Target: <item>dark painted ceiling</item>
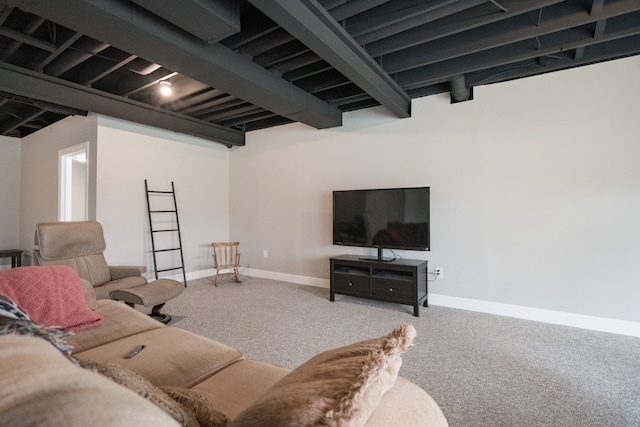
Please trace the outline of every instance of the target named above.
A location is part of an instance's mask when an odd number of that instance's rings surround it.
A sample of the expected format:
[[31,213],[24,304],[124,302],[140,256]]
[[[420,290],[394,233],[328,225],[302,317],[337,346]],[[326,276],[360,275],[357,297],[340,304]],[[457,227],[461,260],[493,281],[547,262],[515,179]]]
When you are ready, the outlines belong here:
[[[244,144],[244,132],[297,121],[319,129],[340,126],[343,112],[382,104],[398,118],[409,117],[411,99],[450,91],[452,103],[473,99],[473,87],[640,54],[640,0],[179,0],[0,0],[0,135],[22,137],[70,115],[98,113],[194,135],[231,146]],[[162,96],[159,87],[170,84],[172,95]]]

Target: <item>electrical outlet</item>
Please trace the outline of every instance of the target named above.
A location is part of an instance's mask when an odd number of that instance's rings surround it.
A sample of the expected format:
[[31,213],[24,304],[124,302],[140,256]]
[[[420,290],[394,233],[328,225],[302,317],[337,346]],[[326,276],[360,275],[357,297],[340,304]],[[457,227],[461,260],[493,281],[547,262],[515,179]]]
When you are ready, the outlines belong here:
[[443,278],[443,268],[441,267],[436,267],[434,271],[435,273],[435,277],[438,278]]
[[268,258],[268,251],[269,250],[265,249],[263,251],[263,258]]

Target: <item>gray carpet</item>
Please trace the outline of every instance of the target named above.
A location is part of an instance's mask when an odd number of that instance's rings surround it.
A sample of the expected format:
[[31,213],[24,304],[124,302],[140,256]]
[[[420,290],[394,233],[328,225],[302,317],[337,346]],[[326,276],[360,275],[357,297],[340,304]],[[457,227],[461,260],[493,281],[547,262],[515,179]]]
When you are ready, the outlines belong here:
[[400,374],[424,388],[440,405],[451,426],[640,426],[640,338],[591,331],[435,306],[421,309],[421,318],[412,316],[412,307],[336,295],[336,302],[329,302],[327,289],[245,276],[242,284],[237,284],[231,279],[223,279],[217,288],[211,278],[192,280],[183,295],[167,303],[163,311],[174,316],[171,325],[189,330],[239,349],[248,358],[259,359],[290,368],[294,368],[318,352],[387,333],[402,323],[413,323],[418,333],[415,344],[406,354]]

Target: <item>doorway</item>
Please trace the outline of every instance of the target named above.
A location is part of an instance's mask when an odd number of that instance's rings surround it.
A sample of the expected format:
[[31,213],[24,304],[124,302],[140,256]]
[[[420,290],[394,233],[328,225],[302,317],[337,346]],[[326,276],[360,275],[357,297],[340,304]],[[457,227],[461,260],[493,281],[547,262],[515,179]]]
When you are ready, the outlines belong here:
[[59,221],[84,221],[88,219],[88,180],[89,176],[88,155],[88,143],[86,142],[59,151]]

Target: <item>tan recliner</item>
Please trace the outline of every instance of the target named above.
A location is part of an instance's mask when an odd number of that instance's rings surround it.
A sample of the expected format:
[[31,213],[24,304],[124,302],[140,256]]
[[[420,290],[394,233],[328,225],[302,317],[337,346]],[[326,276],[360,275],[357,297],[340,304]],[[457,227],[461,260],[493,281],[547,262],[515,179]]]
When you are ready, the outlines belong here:
[[142,275],[146,270],[146,266],[108,266],[103,253],[106,247],[101,224],[95,221],[74,221],[70,222],[55,222],[36,224],[34,258],[35,265],[65,265],[74,269],[80,277],[92,284],[97,299],[114,299],[123,301],[130,305],[139,304],[153,307],[152,316],[166,323],[170,320],[170,316],[159,313],[166,301],[179,295],[184,289],[182,283],[168,279],[160,279],[149,283]]
[[146,266],[108,266],[103,253],[106,247],[101,224],[95,221],[77,221],[73,222],[59,222],[41,223],[36,225],[35,243],[39,248],[34,250],[34,260],[36,265],[66,265],[74,269],[82,279],[89,281],[94,288],[97,299],[110,299],[110,293],[115,290],[125,288],[131,288],[146,284],[147,280],[142,275],[146,270]]

